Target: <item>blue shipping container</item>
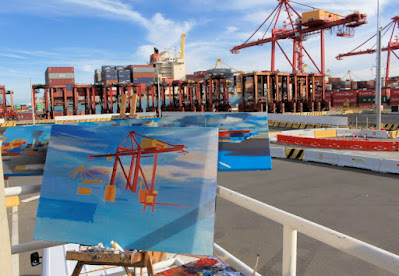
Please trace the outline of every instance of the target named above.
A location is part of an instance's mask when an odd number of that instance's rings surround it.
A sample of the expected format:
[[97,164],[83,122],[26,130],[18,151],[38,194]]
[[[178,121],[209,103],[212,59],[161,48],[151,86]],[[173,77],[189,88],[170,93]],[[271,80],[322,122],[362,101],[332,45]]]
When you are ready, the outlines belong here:
[[136,83],[151,83],[155,82],[155,78],[134,78],[133,82]]

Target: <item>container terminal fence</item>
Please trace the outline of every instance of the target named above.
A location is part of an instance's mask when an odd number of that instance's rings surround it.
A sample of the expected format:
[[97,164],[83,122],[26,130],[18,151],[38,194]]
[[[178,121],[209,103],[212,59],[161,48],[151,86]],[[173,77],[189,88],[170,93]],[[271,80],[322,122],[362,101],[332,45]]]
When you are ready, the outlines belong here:
[[[282,275],[296,275],[297,253],[297,233],[299,232],[305,235],[339,250],[347,253],[395,274],[399,272],[399,256],[354,238],[284,211],[224,187],[218,185],[217,196],[251,211],[263,217],[283,225],[283,238]],[[225,250],[220,246],[214,243],[214,254],[241,272],[247,275],[261,275],[254,272],[253,269]],[[34,241],[25,243],[12,245],[11,252],[14,256],[18,256],[18,254],[35,250],[46,248],[62,244],[46,241]],[[5,188],[5,197],[25,195],[40,192],[41,184],[32,184],[28,185]],[[14,262],[14,267],[19,265]]]

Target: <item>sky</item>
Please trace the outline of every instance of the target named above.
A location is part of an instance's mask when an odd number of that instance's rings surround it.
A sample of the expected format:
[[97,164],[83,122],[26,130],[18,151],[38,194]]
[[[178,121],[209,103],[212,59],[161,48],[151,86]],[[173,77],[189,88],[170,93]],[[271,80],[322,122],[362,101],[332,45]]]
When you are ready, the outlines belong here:
[[[249,72],[254,71],[270,70],[270,45],[266,45],[244,49],[238,54],[230,54],[230,49],[245,42],[249,37],[276,7],[279,1],[253,0],[226,0],[222,1],[210,0],[54,0],[15,0],[11,1],[1,0],[0,21],[2,43],[0,45],[0,84],[15,92],[14,97],[16,103],[30,103],[30,78],[35,83],[44,83],[44,72],[48,66],[75,66],[75,83],[84,84],[93,83],[94,70],[106,65],[147,64],[154,47],[164,50],[179,51],[181,33],[187,33],[185,51],[187,74],[212,68],[218,58],[237,70]],[[376,33],[377,0],[328,0],[324,1],[302,0],[302,4],[345,15],[357,10],[368,15],[368,24],[362,26],[357,29],[353,38],[343,38],[327,32],[326,39],[326,66],[334,77],[343,77],[348,70],[352,71],[354,80],[369,80],[375,77],[375,55],[368,55],[349,57],[341,61],[335,59],[336,55],[350,51]],[[382,26],[388,24],[392,17],[399,14],[399,10],[394,0],[381,0],[382,18]],[[318,62],[320,41],[318,36],[308,37],[304,45],[313,58]],[[277,50],[277,69],[281,71],[290,71],[289,65],[279,50]],[[399,61],[393,56],[391,75],[399,75]],[[289,40],[280,42],[287,53],[292,53],[292,44]],[[310,61],[305,59],[309,72],[316,72],[315,68]],[[291,3],[300,13],[311,9]],[[386,54],[382,59],[385,68]],[[287,19],[285,14],[281,20]],[[282,28],[282,23],[276,27]]]

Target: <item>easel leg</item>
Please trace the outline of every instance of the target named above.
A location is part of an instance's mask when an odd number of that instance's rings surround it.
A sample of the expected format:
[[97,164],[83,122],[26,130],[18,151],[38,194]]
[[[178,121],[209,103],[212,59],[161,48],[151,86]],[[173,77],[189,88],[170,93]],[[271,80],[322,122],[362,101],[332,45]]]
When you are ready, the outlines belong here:
[[154,275],[154,272],[152,262],[150,257],[148,257],[147,260],[147,265],[146,263],[147,270],[147,274],[150,276]]
[[72,276],[79,276],[80,273],[84,264],[83,262],[78,261],[78,263],[77,263],[75,268],[72,274]]
[[128,276],[132,276],[132,274],[130,272],[129,268],[125,266],[124,267],[125,271],[127,275]]

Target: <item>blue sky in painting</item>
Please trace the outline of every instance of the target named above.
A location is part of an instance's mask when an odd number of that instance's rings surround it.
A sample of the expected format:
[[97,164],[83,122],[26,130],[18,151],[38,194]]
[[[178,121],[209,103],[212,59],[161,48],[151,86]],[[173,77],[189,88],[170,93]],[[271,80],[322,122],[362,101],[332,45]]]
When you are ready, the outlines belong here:
[[[93,244],[100,242],[108,244],[110,240],[117,240],[123,247],[130,248],[199,254],[211,254],[213,238],[214,207],[217,166],[217,128],[167,128],[115,127],[59,126],[55,125],[52,130],[52,134],[48,152],[35,230],[35,238],[47,240]],[[117,148],[132,130],[140,134],[175,145],[186,145],[188,154],[173,152],[159,154],[155,185],[155,190],[159,192],[156,202],[184,205],[189,207],[180,207],[156,205],[154,214],[149,206],[143,213],[143,205],[138,202],[138,194],[125,189],[126,183],[119,168],[116,180],[117,189],[115,203],[104,202],[105,186],[109,184],[114,162],[102,157],[89,160],[88,156],[115,153]],[[71,178],[72,172],[82,164],[93,175],[102,183],[84,184],[79,177]],[[153,158],[143,158],[141,163],[147,179],[151,179]],[[89,187],[93,189],[91,195],[77,195],[77,187]],[[127,156],[122,162],[128,164]],[[73,220],[73,215],[79,216]],[[185,241],[177,244],[178,240]]]

